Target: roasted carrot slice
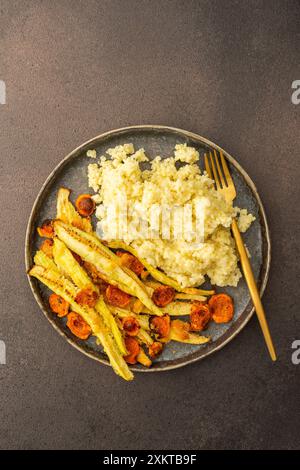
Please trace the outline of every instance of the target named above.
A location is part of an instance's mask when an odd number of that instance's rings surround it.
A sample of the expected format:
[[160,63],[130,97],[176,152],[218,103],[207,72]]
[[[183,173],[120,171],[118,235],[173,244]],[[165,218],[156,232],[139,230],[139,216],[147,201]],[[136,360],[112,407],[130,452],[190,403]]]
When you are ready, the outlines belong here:
[[49,219],[46,219],[42,224],[41,226],[37,228],[38,233],[41,237],[48,238],[53,238],[54,236],[54,232],[53,221]]
[[119,307],[126,307],[129,303],[131,299],[131,295],[128,294],[124,292],[117,287],[112,285],[108,285],[108,286],[105,293],[107,300],[110,304]]
[[125,361],[130,364],[135,364],[137,361],[137,357],[140,351],[140,346],[138,342],[135,338],[128,336],[125,339],[125,345],[127,350],[129,354],[128,355],[124,357]]
[[129,253],[124,251],[117,250],[119,251],[116,251],[116,255],[121,259],[121,265],[129,268],[131,264],[133,257],[134,256]]
[[122,325],[123,329],[129,337],[130,336],[136,336],[138,333],[140,329],[140,326],[138,321],[135,317],[131,316],[127,316],[129,317],[124,317],[122,320]]
[[49,258],[53,258],[53,245],[54,243],[52,239],[47,239],[43,241],[40,247],[40,251],[41,249]]
[[164,314],[166,315],[160,317],[156,316],[151,317],[150,322],[150,328],[157,334],[159,338],[166,338],[169,336],[170,330],[170,317],[168,314]]
[[67,319],[67,323],[66,323],[68,327],[74,335],[81,339],[86,339],[91,335],[92,331],[90,327],[86,321],[78,314],[74,312],[70,312],[68,315]]
[[52,311],[58,315],[58,317],[63,317],[67,315],[69,310],[69,303],[60,296],[54,293],[52,293],[49,298],[49,304]]
[[163,346],[162,343],[155,341],[150,345],[148,350],[149,352],[150,357],[153,359],[157,357],[162,351],[163,350]]
[[175,296],[175,289],[171,287],[167,286],[158,286],[154,291],[152,295],[152,299],[155,304],[159,307],[164,307],[173,301]]
[[141,276],[146,270],[142,263],[135,257],[132,255],[134,259],[132,260],[130,268],[136,275]]
[[90,307],[94,307],[97,302],[99,296],[98,295],[92,288],[84,288],[86,289],[82,289],[77,295],[76,294],[75,301],[81,305],[86,305]]
[[94,213],[96,205],[90,194],[80,194],[76,200],[75,205],[77,210],[81,216],[88,217],[92,215]]
[[234,312],[234,308],[233,299],[228,295],[224,293],[216,294],[211,297],[208,302],[211,312],[213,320],[217,323],[226,323],[231,321],[233,317]]
[[127,252],[123,251],[117,251],[115,254],[121,258],[121,262],[122,266],[125,266],[133,271],[136,275],[140,276],[145,270],[145,268],[141,262],[133,255]]
[[205,329],[211,319],[211,314],[210,309],[207,303],[194,301],[191,306],[190,317],[190,329],[193,331],[201,331]]

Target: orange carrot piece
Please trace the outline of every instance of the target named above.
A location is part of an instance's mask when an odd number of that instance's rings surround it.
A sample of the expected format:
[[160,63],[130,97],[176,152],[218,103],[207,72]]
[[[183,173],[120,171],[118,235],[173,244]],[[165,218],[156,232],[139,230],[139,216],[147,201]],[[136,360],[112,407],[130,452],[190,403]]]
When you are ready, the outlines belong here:
[[162,343],[158,342],[153,342],[149,347],[148,352],[149,350],[149,356],[153,359],[157,357],[162,351],[163,350],[163,346]]
[[98,295],[93,289],[89,288],[84,288],[86,289],[82,289],[77,295],[76,294],[75,301],[81,305],[86,305],[90,307],[94,307],[97,302],[99,296]]
[[106,289],[106,296],[107,300],[110,304],[121,308],[125,307],[129,304],[132,296],[124,292],[117,287],[112,285],[108,285]]
[[67,315],[69,310],[69,303],[60,296],[54,293],[52,293],[49,298],[49,304],[52,311],[57,314],[58,317],[63,317]]
[[42,224],[41,226],[37,228],[38,233],[41,237],[48,238],[53,238],[54,236],[54,232],[53,221],[49,219],[46,219]]
[[80,315],[75,312],[71,312],[68,314],[67,321],[67,325],[68,327],[74,335],[81,339],[86,339],[91,335],[92,331],[90,327],[86,322]]
[[125,339],[125,345],[127,350],[129,354],[126,356],[124,358],[126,362],[133,365],[137,362],[137,355],[139,354],[140,350],[140,346],[138,342],[135,338],[128,336]]
[[158,286],[154,291],[152,295],[152,299],[155,304],[159,307],[164,307],[174,300],[175,295],[175,291],[174,288],[167,286]]
[[127,252],[123,251],[118,251],[117,250],[116,255],[120,257],[121,259],[122,266],[125,266],[130,269],[138,276],[140,276],[145,270],[145,268],[141,262],[133,255]]
[[130,336],[136,336],[138,333],[140,329],[140,326],[137,319],[135,317],[131,316],[128,316],[122,319],[122,325],[123,329],[129,337]]
[[166,338],[169,336],[170,330],[170,317],[167,313],[163,316],[159,317],[160,316],[155,316],[151,317],[150,322],[150,328],[157,334],[159,338]]
[[228,294],[223,293],[213,295],[210,299],[208,303],[210,308],[213,320],[217,323],[226,323],[231,321],[233,317],[234,311],[234,307],[233,300]]
[[211,319],[211,314],[210,309],[207,303],[195,301],[196,302],[193,302],[191,306],[190,319],[190,329],[193,331],[201,331],[205,329]]
[[94,213],[96,205],[90,194],[80,194],[76,200],[75,205],[77,210],[81,216],[88,217],[92,215]]

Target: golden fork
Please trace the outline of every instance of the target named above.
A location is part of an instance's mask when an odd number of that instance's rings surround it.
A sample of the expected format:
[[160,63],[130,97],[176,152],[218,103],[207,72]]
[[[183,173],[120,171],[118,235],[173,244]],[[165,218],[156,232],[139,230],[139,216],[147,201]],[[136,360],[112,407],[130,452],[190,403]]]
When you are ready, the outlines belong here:
[[[276,355],[263,307],[246,250],[235,218],[234,217],[231,227],[239,255],[242,268],[258,318],[270,355],[273,361],[276,361]],[[205,165],[206,170],[210,178],[214,179],[217,191],[221,193],[228,203],[232,203],[236,196],[236,190],[223,153],[220,150],[220,162],[216,149],[215,151],[204,155]],[[221,164],[222,168],[223,172],[221,170]]]

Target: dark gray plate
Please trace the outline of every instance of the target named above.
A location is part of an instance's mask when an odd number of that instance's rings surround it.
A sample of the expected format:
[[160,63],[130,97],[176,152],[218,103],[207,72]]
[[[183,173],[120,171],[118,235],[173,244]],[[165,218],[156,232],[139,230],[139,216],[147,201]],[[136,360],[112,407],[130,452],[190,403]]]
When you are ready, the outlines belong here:
[[[109,148],[124,143],[132,142],[136,148],[144,147],[148,156],[153,157],[157,155],[166,156],[171,155],[176,143],[186,143],[197,148],[201,155],[209,149],[214,148],[222,151],[229,161],[231,173],[235,183],[238,195],[235,202],[239,207],[246,208],[256,216],[256,220],[245,235],[244,239],[251,254],[251,261],[257,282],[262,295],[265,288],[268,276],[270,261],[270,241],[268,227],[264,210],[255,186],[251,179],[236,161],[230,155],[215,144],[200,136],[183,130],[161,126],[144,125],[119,129],[105,133],[85,143],[67,155],[48,177],[36,199],[29,219],[26,236],[26,269],[31,268],[33,261],[33,255],[40,244],[36,232],[36,227],[45,219],[55,217],[56,197],[57,191],[60,186],[65,186],[73,190],[74,196],[84,192],[90,192],[87,183],[87,165],[95,160],[86,157],[86,150],[91,149],[97,149],[97,155],[101,155]],[[246,324],[251,317],[254,311],[247,287],[243,278],[239,283],[237,288],[226,288],[218,289],[228,293],[234,298],[235,306],[235,314],[233,322],[227,325],[217,325],[212,322],[206,333],[212,337],[212,341],[205,345],[188,345],[172,342],[168,344],[163,353],[153,365],[151,369],[146,369],[141,366],[131,367],[137,371],[161,371],[179,367],[203,358],[222,347],[232,339]],[[66,338],[68,342],[90,357],[103,363],[108,364],[106,356],[95,342],[94,338],[84,341],[74,337],[65,324],[65,319],[60,319],[50,311],[48,304],[49,291],[34,278],[28,277],[30,285],[37,302],[48,319],[57,331]]]

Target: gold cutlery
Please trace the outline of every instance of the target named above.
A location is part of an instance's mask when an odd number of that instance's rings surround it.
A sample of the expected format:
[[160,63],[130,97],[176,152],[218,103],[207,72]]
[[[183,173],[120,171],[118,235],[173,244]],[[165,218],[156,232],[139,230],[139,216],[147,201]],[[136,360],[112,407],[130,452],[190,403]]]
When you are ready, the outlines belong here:
[[[236,244],[239,255],[242,268],[257,315],[270,355],[274,362],[276,359],[276,355],[266,318],[265,314],[251,266],[242,237],[240,233],[236,219],[234,218],[232,222],[231,228]],[[214,151],[204,155],[205,167],[209,177],[215,181],[215,186],[217,191],[222,194],[226,201],[231,204],[236,196],[236,190],[223,153],[219,151],[220,157],[215,149]]]

